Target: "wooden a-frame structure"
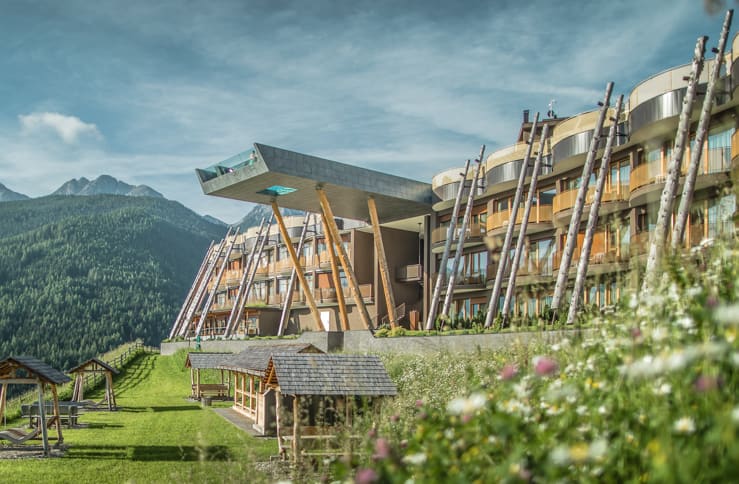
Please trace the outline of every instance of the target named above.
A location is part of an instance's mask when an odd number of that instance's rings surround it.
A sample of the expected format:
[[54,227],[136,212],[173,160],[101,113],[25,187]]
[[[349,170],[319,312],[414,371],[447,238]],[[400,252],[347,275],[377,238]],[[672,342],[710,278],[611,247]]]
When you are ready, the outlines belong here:
[[[57,445],[63,443],[57,386],[71,381],[71,379],[60,371],[35,358],[26,356],[8,357],[0,361],[0,421],[4,415],[8,390],[8,386],[12,384],[29,384],[36,385],[38,389],[38,399],[40,424],[44,453],[47,457],[50,453],[47,424],[55,423],[57,434]],[[53,403],[53,414],[51,419],[47,419],[44,395],[46,385],[51,388]]]
[[113,375],[119,373],[118,370],[97,358],[92,358],[67,371],[68,374],[75,375],[75,380],[73,392],[72,401],[77,402],[84,402],[84,381],[86,373],[99,374],[103,374],[105,381],[105,396],[103,401],[107,404],[108,410],[112,411],[117,409],[115,395],[113,385]]

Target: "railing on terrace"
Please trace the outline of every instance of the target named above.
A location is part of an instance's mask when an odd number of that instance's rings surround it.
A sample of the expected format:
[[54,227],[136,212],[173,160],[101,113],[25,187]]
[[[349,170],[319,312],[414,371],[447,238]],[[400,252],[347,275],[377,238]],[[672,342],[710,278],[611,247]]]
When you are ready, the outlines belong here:
[[[547,223],[552,221],[553,205],[542,205],[533,206],[529,218],[529,224],[540,223]],[[510,211],[508,210],[498,212],[494,212],[489,215],[487,221],[487,229],[488,231],[507,226],[510,218]],[[516,224],[520,224],[523,219],[523,207],[517,211]]]
[[[553,212],[557,213],[574,207],[579,189],[572,189],[555,195],[553,202]],[[610,184],[605,186],[601,201],[601,203],[627,200],[629,195],[629,185],[624,184],[615,186]],[[595,195],[595,187],[589,187],[586,193],[585,202],[587,206],[593,202]]]
[[399,281],[408,282],[421,280],[423,273],[423,269],[421,264],[410,264],[412,265],[401,266],[397,268],[396,273],[396,279]]
[[[431,238],[432,244],[434,244],[445,241],[447,237],[448,227],[438,227],[432,231]],[[479,237],[484,236],[485,228],[482,224],[476,223],[471,225],[467,228],[466,235],[466,239],[473,237]],[[458,240],[461,233],[461,226],[457,226],[455,230],[454,240]]]
[[[702,154],[698,175],[705,175],[726,172],[731,169],[731,160],[734,155],[734,147],[733,143],[731,148],[727,147],[714,148],[706,151]],[[654,161],[649,163],[641,165],[632,170],[629,183],[630,192],[644,186],[656,183],[664,183],[667,171],[666,161],[664,167],[662,161]],[[684,156],[681,168],[681,175],[685,175],[690,161],[690,152],[688,151]]]

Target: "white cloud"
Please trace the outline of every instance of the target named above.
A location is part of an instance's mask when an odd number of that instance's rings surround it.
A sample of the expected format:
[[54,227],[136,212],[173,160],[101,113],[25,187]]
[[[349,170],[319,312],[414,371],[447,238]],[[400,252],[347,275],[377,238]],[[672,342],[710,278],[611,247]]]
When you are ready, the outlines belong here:
[[75,116],[69,116],[54,112],[36,112],[26,115],[19,115],[18,118],[24,131],[28,133],[42,131],[48,129],[52,129],[66,144],[75,144],[82,135],[89,135],[95,138],[103,138],[95,124],[84,122]]

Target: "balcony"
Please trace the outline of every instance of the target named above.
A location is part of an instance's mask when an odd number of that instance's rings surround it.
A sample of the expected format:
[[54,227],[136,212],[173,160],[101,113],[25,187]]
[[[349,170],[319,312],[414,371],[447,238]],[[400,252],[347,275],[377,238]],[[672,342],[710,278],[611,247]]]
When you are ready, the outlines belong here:
[[410,265],[402,266],[396,269],[396,280],[400,282],[418,282],[422,280],[423,274],[423,268],[421,264],[414,264]]
[[[553,209],[553,205],[537,205],[532,208],[529,218],[527,233],[533,233],[551,228]],[[506,210],[498,212],[494,212],[488,216],[486,226],[489,235],[496,235],[505,231],[509,222],[510,214],[510,210]],[[516,224],[521,224],[524,212],[523,207],[517,211]],[[536,224],[544,224],[544,226],[537,229]]]
[[[475,246],[483,243],[482,238],[485,233],[485,228],[482,224],[476,223],[468,225],[465,238],[465,248]],[[438,227],[432,231],[431,237],[432,247],[432,253],[441,253],[443,250],[443,246],[447,238],[448,227]],[[458,225],[455,230],[456,231],[454,241],[458,240],[461,233],[461,226]],[[452,242],[452,247],[453,249],[457,246]]]
[[[613,185],[607,184],[604,188],[599,209],[599,215],[610,213],[625,208],[629,197],[629,185]],[[571,216],[571,211],[575,205],[579,189],[573,189],[555,195],[553,202],[553,211],[555,215],[555,223],[562,224],[567,223]],[[592,203],[595,196],[595,187],[589,187],[586,193],[585,204],[586,210]],[[614,202],[624,203],[623,207],[619,205],[612,207],[605,205]],[[588,219],[589,213],[584,211],[583,216],[583,220]]]

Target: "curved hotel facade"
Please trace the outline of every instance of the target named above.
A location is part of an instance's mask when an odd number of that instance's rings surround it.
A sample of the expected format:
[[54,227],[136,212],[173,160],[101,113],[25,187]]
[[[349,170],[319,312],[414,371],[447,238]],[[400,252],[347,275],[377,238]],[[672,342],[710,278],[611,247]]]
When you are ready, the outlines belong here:
[[[356,301],[362,299],[374,327],[387,323],[390,312],[382,281],[385,265],[395,302],[397,324],[418,329],[426,317],[462,176],[462,167],[443,170],[427,184],[257,144],[252,151],[198,172],[204,193],[260,203],[276,202],[280,206],[321,213],[322,208],[315,194],[317,187],[326,194],[335,217],[363,221],[338,227],[359,286],[359,295],[349,285],[345,271],[339,268],[340,278],[334,279],[321,218],[311,225],[299,261],[324,322],[324,330],[364,329]],[[673,148],[690,65],[667,70],[642,81],[630,92],[618,123],[618,134],[612,154],[592,248],[583,302],[601,308],[616,303],[625,287],[635,287],[637,268],[644,264],[646,245],[656,222],[659,202]],[[568,226],[581,180],[582,170],[599,112],[591,111],[565,118],[545,119],[538,123],[534,147],[546,123],[550,128],[526,236],[525,249],[517,274],[513,314],[519,317],[540,315],[550,304]],[[533,123],[526,112],[516,143],[491,153],[483,162],[464,241],[462,257],[455,279],[452,315],[470,317],[486,309],[500,256],[500,244],[509,224],[521,225],[522,210],[511,220],[511,206]],[[718,85],[685,236],[685,248],[697,247],[719,237],[735,237],[736,199],[730,175],[739,155],[739,136],[736,129],[739,102],[739,62],[729,53]],[[281,238],[273,234],[265,247],[237,334],[277,334],[277,316],[286,297],[286,280],[293,267]],[[233,309],[235,286],[257,233],[252,229],[238,236],[225,276],[214,293],[216,303],[208,309],[201,335],[221,336],[224,319]],[[286,333],[315,328],[302,290],[296,291]],[[592,176],[570,275],[574,274],[595,186]],[[694,147],[695,131],[703,99],[699,94],[693,110],[689,143],[683,161],[683,175]],[[376,200],[384,254],[378,251],[366,199]],[[472,176],[470,167],[451,249],[454,254]],[[341,325],[335,280],[341,283],[347,304],[348,325]],[[182,322],[178,331],[181,336],[193,336],[200,313],[195,311],[190,321]],[[299,235],[303,217],[288,219],[291,237]],[[700,86],[704,86],[713,60],[705,62]],[[600,163],[603,145],[596,159],[595,173]],[[294,193],[272,189],[276,187],[294,189]],[[739,40],[735,36],[732,51],[739,48]]]

